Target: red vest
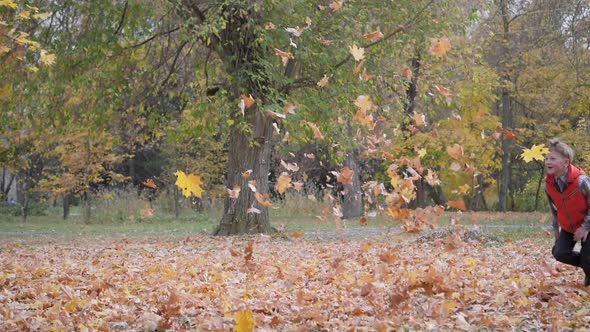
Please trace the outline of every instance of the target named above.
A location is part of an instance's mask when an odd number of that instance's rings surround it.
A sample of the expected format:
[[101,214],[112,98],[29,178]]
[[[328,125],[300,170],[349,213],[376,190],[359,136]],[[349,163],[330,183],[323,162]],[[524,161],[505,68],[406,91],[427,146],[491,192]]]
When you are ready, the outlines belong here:
[[581,192],[579,188],[579,175],[585,175],[583,170],[570,164],[568,168],[567,183],[563,193],[560,193],[556,186],[554,175],[547,175],[545,180],[547,193],[556,207],[557,215],[557,220],[562,229],[570,233],[574,233],[576,229],[581,226],[587,213],[588,207],[586,198]]

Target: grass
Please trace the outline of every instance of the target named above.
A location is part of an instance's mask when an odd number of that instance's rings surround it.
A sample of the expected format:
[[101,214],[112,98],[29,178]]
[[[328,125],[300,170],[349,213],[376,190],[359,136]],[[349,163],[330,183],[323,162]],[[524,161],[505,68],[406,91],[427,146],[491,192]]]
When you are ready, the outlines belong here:
[[[204,208],[202,212],[196,211],[189,201],[185,201],[178,218],[174,216],[172,204],[165,196],[152,202],[153,216],[148,218],[142,215],[141,211],[151,204],[143,198],[126,192],[115,197],[95,199],[90,223],[86,223],[80,207],[72,206],[71,215],[66,221],[61,216],[61,207],[52,207],[45,210],[45,215],[30,216],[25,223],[19,216],[0,215],[0,238],[63,237],[141,237],[164,236],[188,236],[192,234],[211,233],[220,221],[222,213],[222,202]],[[359,218],[339,222],[332,216],[332,209],[328,200],[321,202],[298,196],[291,196],[283,201],[277,202],[270,209],[271,225],[286,234],[301,232],[332,232],[339,228],[348,229],[377,228],[385,230],[398,227],[399,223],[392,220],[385,212],[379,213],[374,217],[366,219],[366,224],[362,225]],[[548,238],[548,234],[542,229],[548,227],[547,214],[535,213],[527,213],[469,212],[465,213],[445,212],[436,222],[437,227],[448,227],[452,225],[462,225],[469,228],[478,227],[482,232],[504,240],[515,240],[527,238]]]

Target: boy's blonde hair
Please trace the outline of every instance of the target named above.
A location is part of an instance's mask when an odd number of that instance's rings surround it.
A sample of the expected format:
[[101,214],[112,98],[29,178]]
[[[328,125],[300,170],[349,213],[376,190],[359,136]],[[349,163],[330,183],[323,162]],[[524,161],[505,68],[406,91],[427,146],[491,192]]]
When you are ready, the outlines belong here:
[[549,140],[549,151],[554,151],[558,153],[562,156],[566,158],[571,162],[572,162],[574,157],[574,153],[571,147],[565,143],[563,142],[558,138],[554,138]]

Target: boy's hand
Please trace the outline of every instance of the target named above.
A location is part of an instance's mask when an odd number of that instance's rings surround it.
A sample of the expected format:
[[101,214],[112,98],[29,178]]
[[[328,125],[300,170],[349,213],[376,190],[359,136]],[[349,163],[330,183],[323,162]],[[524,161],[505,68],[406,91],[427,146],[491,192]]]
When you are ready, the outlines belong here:
[[575,232],[574,235],[574,239],[575,241],[579,241],[580,240],[585,241],[588,235],[589,231],[584,229],[583,227],[579,227]]

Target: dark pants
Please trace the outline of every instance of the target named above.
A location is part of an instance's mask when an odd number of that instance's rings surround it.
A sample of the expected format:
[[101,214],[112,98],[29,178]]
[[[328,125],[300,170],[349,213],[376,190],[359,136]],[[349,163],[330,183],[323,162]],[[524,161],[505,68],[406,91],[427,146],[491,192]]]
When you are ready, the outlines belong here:
[[552,251],[553,256],[559,261],[563,263],[582,268],[587,276],[590,276],[590,234],[588,237],[582,244],[581,251],[579,252],[573,250],[576,243],[573,238],[573,234],[565,231],[561,230]]

